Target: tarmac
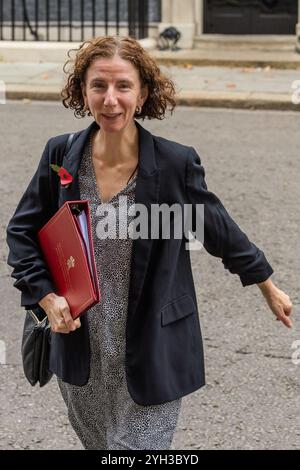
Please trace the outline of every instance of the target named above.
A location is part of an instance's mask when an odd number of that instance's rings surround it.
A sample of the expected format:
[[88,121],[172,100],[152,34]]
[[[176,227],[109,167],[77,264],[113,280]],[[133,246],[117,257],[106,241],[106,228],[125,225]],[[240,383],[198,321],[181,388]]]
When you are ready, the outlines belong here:
[[[177,91],[177,101],[179,105],[211,107],[288,110],[300,111],[300,57],[291,41],[270,45],[262,43],[248,42],[237,44],[226,40],[219,47],[217,42],[204,41],[197,49],[189,50],[168,51],[150,50],[162,69],[175,83]],[[48,46],[22,44],[18,45],[0,41],[0,103],[6,100],[60,100],[60,93],[66,79],[61,58],[66,56],[64,51],[75,46],[72,42]],[[14,60],[8,60],[10,56]]]

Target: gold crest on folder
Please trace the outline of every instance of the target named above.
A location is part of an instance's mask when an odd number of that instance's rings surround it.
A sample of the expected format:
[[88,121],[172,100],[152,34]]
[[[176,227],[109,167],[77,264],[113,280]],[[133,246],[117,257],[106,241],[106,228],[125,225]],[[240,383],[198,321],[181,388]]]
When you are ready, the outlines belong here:
[[70,256],[68,260],[67,259],[67,263],[68,269],[74,268],[75,266],[75,258],[74,260],[73,256]]

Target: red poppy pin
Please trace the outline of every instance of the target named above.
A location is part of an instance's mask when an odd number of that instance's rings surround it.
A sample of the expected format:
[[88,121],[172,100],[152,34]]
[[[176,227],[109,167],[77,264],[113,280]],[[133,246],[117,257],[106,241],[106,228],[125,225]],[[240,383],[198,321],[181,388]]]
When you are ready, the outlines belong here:
[[50,164],[51,168],[60,176],[60,181],[61,185],[67,188],[73,180],[73,178],[71,174],[64,168],[54,164]]

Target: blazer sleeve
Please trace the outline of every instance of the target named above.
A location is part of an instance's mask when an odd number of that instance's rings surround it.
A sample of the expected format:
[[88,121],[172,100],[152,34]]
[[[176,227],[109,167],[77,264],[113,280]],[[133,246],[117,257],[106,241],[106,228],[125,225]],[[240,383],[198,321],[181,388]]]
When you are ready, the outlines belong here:
[[228,269],[231,273],[239,275],[242,285],[245,286],[265,281],[274,271],[266,259],[263,252],[253,243],[248,239],[246,235],[235,222],[228,213],[223,205],[216,195],[208,190],[205,180],[205,171],[202,165],[199,157],[195,150],[191,146],[188,158],[186,176],[186,188],[189,200],[197,214],[197,209],[196,204],[204,204],[204,247],[211,255],[222,258],[225,269]]
[[43,153],[37,169],[19,203],[7,227],[7,236],[6,240],[9,247],[9,251],[7,262],[13,269],[11,276],[16,280],[13,285],[21,291],[21,305],[27,309],[36,307],[39,300],[49,293],[55,291],[51,277],[44,260],[38,244],[37,233],[40,228],[48,221],[55,211],[53,201],[53,188],[49,182],[49,172],[50,168],[49,153],[49,141],[46,146]]

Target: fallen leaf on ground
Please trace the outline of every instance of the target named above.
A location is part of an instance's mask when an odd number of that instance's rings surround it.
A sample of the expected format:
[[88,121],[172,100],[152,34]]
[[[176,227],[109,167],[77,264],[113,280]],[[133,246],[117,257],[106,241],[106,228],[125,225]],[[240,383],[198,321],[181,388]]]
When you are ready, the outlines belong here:
[[242,72],[247,73],[251,73],[255,71],[255,68],[253,67],[245,67],[241,69]]

